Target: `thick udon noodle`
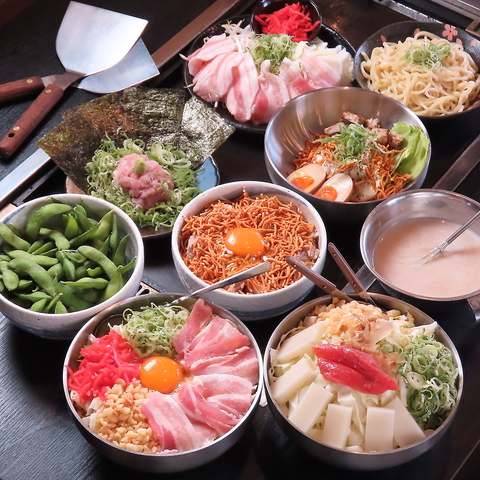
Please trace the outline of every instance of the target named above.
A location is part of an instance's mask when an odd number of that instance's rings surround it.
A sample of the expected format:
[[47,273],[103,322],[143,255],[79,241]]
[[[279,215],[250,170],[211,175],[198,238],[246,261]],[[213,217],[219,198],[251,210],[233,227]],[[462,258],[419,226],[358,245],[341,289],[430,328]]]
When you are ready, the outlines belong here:
[[[362,74],[365,78],[369,89],[386,95],[399,101],[419,115],[428,116],[441,116],[463,111],[471,104],[480,92],[480,77],[477,66],[471,57],[460,44],[454,43],[428,32],[420,31],[412,37],[408,37],[405,41],[396,43],[384,42],[382,47],[374,48],[370,57],[363,52],[364,59],[360,66]],[[426,39],[437,45],[449,44],[452,52],[443,60],[442,65],[437,69],[431,70],[425,67],[409,63],[405,58],[405,53],[411,48],[423,45]]]

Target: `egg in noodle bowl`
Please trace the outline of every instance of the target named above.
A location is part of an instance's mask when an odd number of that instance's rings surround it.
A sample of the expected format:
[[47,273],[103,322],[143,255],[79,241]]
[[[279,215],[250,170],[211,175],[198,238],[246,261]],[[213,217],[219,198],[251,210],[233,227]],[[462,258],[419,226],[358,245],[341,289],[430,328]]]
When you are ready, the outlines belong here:
[[198,214],[186,218],[180,236],[179,242],[182,259],[191,272],[206,283],[211,284],[268,260],[273,264],[269,271],[238,284],[227,287],[227,291],[245,294],[256,294],[272,292],[288,286],[299,280],[302,275],[286,263],[285,257],[291,255],[308,265],[313,265],[318,257],[318,235],[314,225],[308,222],[300,210],[292,203],[284,203],[276,196],[263,194],[251,196],[244,190],[241,196],[233,201],[222,199],[208,205]]
[[384,41],[383,46],[374,48],[369,56],[363,52],[364,61],[359,66],[369,89],[386,95],[400,102],[420,116],[442,116],[462,112],[472,104],[480,92],[480,77],[477,66],[472,58],[460,44],[451,42],[426,31],[419,31],[414,35],[396,43]]

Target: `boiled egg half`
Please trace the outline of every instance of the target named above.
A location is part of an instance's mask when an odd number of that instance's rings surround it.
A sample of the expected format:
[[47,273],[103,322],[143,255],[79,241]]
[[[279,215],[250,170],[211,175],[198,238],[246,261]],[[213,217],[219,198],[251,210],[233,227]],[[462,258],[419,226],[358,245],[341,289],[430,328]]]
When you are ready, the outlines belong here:
[[328,200],[339,202],[345,202],[349,200],[353,189],[353,180],[347,173],[337,173],[327,180],[315,194],[315,196]]
[[324,167],[318,164],[309,164],[294,171],[287,177],[287,181],[296,187],[308,193],[314,192],[325,180],[326,176],[326,171]]

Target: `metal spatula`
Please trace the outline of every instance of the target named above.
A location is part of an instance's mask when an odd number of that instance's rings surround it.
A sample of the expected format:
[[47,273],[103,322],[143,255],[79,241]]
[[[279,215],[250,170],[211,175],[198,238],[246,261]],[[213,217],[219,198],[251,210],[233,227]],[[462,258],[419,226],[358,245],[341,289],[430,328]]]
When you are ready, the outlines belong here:
[[56,46],[57,54],[66,72],[60,75],[55,75],[51,84],[47,85],[40,95],[0,142],[0,155],[5,158],[9,157],[28,136],[61,98],[66,88],[82,78],[109,69],[121,61],[132,48],[139,38],[148,22],[142,19],[95,7],[71,1],[63,19],[56,40]]

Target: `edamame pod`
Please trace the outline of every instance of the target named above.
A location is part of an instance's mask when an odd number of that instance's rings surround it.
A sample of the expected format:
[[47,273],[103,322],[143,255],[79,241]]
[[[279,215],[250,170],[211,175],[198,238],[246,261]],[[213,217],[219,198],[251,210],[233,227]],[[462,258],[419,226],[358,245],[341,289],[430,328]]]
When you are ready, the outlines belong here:
[[19,278],[17,274],[13,271],[8,268],[8,262],[0,262],[0,271],[4,285],[7,289],[7,290],[11,291],[17,289],[19,284]]
[[70,247],[70,243],[63,233],[57,230],[47,229],[49,228],[42,227],[39,231],[39,235],[47,237],[53,240],[58,250],[68,250]]
[[92,288],[97,290],[103,289],[108,285],[109,281],[104,278],[96,278],[84,277],[74,281],[64,281],[60,283],[72,287],[84,289],[88,289]]
[[107,256],[97,249],[91,246],[87,245],[83,245],[78,247],[78,251],[87,258],[93,261],[99,265],[105,272],[110,279],[112,279],[118,271],[117,266]]
[[0,236],[3,240],[14,248],[20,250],[26,251],[30,248],[31,244],[30,243],[14,233],[10,228],[2,222],[0,222]]
[[28,221],[26,227],[25,231],[26,235],[28,241],[33,242],[38,238],[40,229],[45,222],[52,217],[66,213],[74,209],[69,205],[61,203],[53,203],[53,202],[41,206],[40,208],[35,211]]
[[24,258],[28,259],[33,262],[37,263],[39,265],[49,267],[58,263],[58,260],[49,256],[44,255],[40,255],[30,254],[28,252],[20,250],[13,250],[7,253],[12,258]]
[[52,278],[44,267],[33,261],[28,258],[22,257],[12,259],[9,263],[9,268],[27,275],[35,281],[40,289],[44,290],[52,297],[57,294]]

